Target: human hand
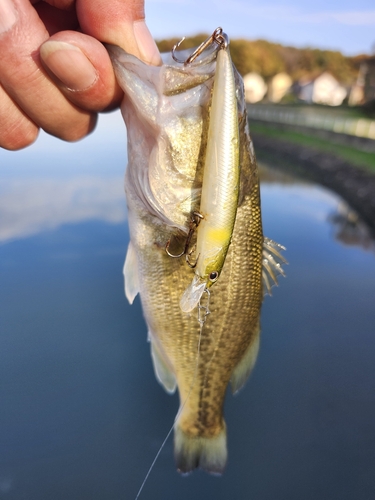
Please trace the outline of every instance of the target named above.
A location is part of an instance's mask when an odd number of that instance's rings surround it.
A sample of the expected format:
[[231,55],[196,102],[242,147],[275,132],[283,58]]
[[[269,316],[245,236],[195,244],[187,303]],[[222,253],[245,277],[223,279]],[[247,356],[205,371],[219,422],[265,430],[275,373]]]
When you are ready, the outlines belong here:
[[0,147],[12,150],[22,149],[34,142],[40,128],[55,136],[68,141],[78,140],[91,132],[95,127],[98,112],[113,109],[119,105],[122,93],[116,82],[110,59],[104,47],[99,41],[118,45],[147,63],[157,65],[161,63],[159,52],[144,22],[144,0],[0,0]]

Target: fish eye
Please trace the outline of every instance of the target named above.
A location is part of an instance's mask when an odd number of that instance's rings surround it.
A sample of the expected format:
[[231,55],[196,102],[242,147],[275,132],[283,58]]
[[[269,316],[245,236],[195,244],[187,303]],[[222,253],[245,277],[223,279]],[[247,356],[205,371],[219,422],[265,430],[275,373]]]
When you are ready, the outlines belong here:
[[214,272],[211,272],[209,276],[209,280],[212,282],[214,282],[218,279],[219,273],[216,271],[212,271]]

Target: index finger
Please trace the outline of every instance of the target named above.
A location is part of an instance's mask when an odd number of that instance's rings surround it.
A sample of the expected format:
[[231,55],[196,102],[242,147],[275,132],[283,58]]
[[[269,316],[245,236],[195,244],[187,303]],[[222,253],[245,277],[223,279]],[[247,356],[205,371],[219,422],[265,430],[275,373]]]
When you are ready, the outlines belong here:
[[0,83],[6,92],[26,115],[37,125],[51,134],[67,140],[75,140],[87,134],[95,125],[95,118],[91,113],[78,108],[68,100],[52,82],[46,73],[40,61],[39,50],[40,45],[49,38],[49,34],[33,7],[28,0],[17,0],[7,1],[1,0],[0,29]]

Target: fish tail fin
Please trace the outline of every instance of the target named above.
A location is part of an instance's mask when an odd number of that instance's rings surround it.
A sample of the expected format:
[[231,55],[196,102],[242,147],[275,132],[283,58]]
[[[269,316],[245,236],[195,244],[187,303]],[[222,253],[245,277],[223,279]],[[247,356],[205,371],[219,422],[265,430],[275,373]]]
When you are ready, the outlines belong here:
[[210,473],[219,475],[223,473],[227,460],[226,425],[223,419],[223,425],[219,433],[212,437],[191,436],[184,432],[177,422],[175,425],[174,438],[174,452],[177,468],[180,473],[186,474],[197,468],[200,468]]

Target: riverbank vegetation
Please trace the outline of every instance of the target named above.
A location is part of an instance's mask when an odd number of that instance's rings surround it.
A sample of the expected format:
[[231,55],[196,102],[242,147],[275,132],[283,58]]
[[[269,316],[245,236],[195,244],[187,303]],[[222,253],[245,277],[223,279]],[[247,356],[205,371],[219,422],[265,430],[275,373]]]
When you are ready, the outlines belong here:
[[[297,48],[269,42],[265,40],[258,40],[232,39],[230,46],[232,59],[239,72],[244,75],[250,72],[259,73],[266,81],[281,72],[286,72],[295,80],[313,78],[325,71],[329,71],[338,81],[345,85],[350,85],[357,79],[360,63],[370,56],[364,55],[359,55],[355,57],[348,57],[338,51],[324,50],[313,48]],[[195,47],[204,41],[208,35],[201,34],[193,37],[187,37],[180,47],[185,49]],[[173,39],[161,40],[157,42],[159,49],[163,52],[168,52],[180,40],[174,37]]]
[[304,132],[302,127],[298,132],[293,130],[288,130],[276,125],[261,123],[262,122],[251,121],[250,126],[250,132],[254,132],[268,137],[307,147],[317,151],[329,153],[348,162],[353,165],[370,171],[375,174],[375,153],[361,150],[351,145],[345,145],[333,142],[331,140],[316,136],[312,134],[310,129]]

